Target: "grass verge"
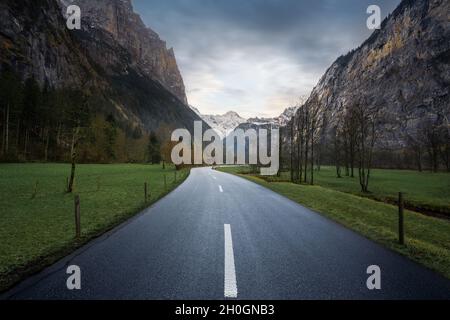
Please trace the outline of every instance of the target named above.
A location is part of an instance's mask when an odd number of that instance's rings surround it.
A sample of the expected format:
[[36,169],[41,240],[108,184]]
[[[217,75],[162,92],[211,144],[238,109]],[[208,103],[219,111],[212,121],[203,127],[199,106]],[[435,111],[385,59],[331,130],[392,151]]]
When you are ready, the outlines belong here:
[[[322,166],[320,171],[315,170],[314,175],[314,181],[316,185],[322,186],[331,189],[373,199],[379,201],[395,204],[398,198],[398,192],[403,192],[405,197],[406,204],[411,210],[431,214],[435,214],[450,217],[450,173],[444,172],[435,173],[406,170],[380,169],[372,169],[369,184],[370,193],[362,193],[359,183],[358,174],[356,169],[354,178],[345,175],[343,170],[341,179],[336,177],[336,171],[334,167],[326,166]],[[290,181],[290,172],[282,172],[280,177],[275,176],[265,177],[261,177],[270,182],[285,182]],[[242,167],[239,169],[243,174],[245,170],[249,171],[249,168]],[[311,173],[308,170],[308,182]]]

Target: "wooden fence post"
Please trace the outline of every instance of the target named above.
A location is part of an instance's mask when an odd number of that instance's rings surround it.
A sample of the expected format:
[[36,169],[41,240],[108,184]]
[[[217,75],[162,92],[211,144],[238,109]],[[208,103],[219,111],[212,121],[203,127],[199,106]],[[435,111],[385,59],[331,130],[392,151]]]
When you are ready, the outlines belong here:
[[33,199],[35,198],[38,192],[38,190],[39,180],[36,180],[34,187],[33,193],[31,197]]
[[74,202],[75,208],[75,220],[76,234],[76,238],[80,238],[81,234],[80,214],[80,199],[79,195],[76,195],[75,198]]
[[399,236],[399,243],[402,245],[404,245],[404,201],[402,192],[399,192],[398,204],[399,212],[398,228]]

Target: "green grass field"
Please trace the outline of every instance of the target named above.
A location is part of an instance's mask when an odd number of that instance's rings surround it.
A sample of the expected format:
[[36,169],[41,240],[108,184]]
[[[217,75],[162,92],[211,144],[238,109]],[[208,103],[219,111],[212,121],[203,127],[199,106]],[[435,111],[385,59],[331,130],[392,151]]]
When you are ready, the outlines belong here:
[[[241,175],[249,171],[247,167],[221,167],[221,171],[237,174],[281,194],[334,220],[351,229],[436,271],[450,278],[450,221],[427,216],[405,209],[405,236],[406,246],[398,245],[398,210],[396,206],[384,203],[349,193],[354,188],[347,186],[340,186],[345,192],[339,191],[339,187],[326,187],[325,183],[321,182],[322,186],[299,185],[288,182],[282,182],[270,183],[260,178],[250,175]],[[383,172],[383,176],[376,178],[377,171],[374,172],[374,181],[378,181],[378,186],[374,183],[373,190],[377,189],[388,194],[399,186],[408,186],[412,184],[411,189],[404,190],[410,195],[418,194],[416,200],[425,197],[428,202],[433,203],[433,198],[440,199],[441,203],[445,203],[445,199],[439,193],[440,187],[449,182],[435,181],[438,186],[434,186],[431,179],[426,183],[420,182],[429,178],[421,176],[423,180],[413,183],[414,177],[409,177],[404,181],[400,181],[403,173],[393,170],[393,181],[383,190],[382,183],[383,179],[388,179],[389,172]],[[431,199],[419,194],[422,187],[425,195],[430,194]],[[327,181],[326,170],[322,181]],[[448,190],[441,191],[448,194]],[[442,173],[441,178],[446,176]]]
[[[337,179],[335,167],[323,166],[320,171],[315,171],[314,176],[315,184],[327,188],[352,194],[371,198],[382,201],[397,201],[399,192],[403,192],[405,200],[408,205],[422,209],[450,214],[450,173],[439,173],[421,172],[406,170],[397,170],[373,169],[371,173],[371,177],[369,181],[369,194],[362,194],[356,169],[354,178],[343,176]],[[284,181],[288,181],[290,177],[290,172],[282,172],[281,177],[269,177],[269,180],[274,181],[280,180]],[[244,167],[239,167],[242,172],[248,172],[248,168]]]
[[[70,164],[0,164],[0,291],[26,275],[43,267],[70,252],[82,244],[129,218],[171,190],[187,177],[189,170],[185,169],[177,172],[177,179],[175,183],[175,169],[170,167],[165,170],[159,165],[137,165],[131,164],[109,165],[78,165],[74,193],[70,194],[65,193],[66,178],[70,172]],[[80,240],[75,240],[74,209],[74,195],[80,195],[82,236]],[[149,202],[145,205],[144,196],[144,182],[149,184],[150,195]],[[167,181],[167,191],[164,185],[164,174]],[[37,192],[33,197],[37,182]]]

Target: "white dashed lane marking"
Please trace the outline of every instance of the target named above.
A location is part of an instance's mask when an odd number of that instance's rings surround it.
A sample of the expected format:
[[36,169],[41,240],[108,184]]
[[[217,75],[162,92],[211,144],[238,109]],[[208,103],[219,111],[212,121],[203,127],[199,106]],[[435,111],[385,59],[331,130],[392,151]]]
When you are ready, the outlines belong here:
[[234,256],[233,245],[232,241],[231,228],[229,224],[224,224],[225,248],[225,261],[224,294],[225,298],[237,298],[237,287],[235,267]]

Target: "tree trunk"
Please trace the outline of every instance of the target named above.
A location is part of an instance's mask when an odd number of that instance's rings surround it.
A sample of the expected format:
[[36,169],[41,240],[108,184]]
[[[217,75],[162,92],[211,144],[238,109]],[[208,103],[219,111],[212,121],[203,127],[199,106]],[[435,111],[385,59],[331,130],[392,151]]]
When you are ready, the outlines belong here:
[[289,158],[291,159],[290,162],[291,178],[291,182],[294,182],[294,120],[292,120],[291,127],[291,139],[290,141],[291,147],[289,151],[291,157]]
[[355,145],[351,146],[350,163],[350,175],[353,179],[354,177],[354,160],[355,156],[354,151],[355,153],[354,146]]
[[300,146],[299,167],[299,177],[300,183],[302,182],[303,170],[303,152],[304,154],[303,147],[303,139],[304,141],[303,134],[300,142]]
[[56,143],[59,148],[60,145],[60,141],[61,127],[61,123],[58,124],[58,125],[56,137]]
[[305,109],[304,122],[303,129],[305,133],[306,136],[304,138],[305,143],[304,154],[304,164],[305,162],[304,171],[304,182],[307,183],[307,173],[308,165],[307,167],[308,161],[308,151],[309,131],[309,110],[307,109]]
[[20,135],[20,119],[17,120],[16,137],[15,148],[16,156],[18,156],[19,152]]
[[305,142],[305,159],[304,157],[305,162],[304,173],[304,182],[307,183],[307,179],[308,161],[308,143],[309,137],[306,137]]
[[320,172],[321,168],[321,157],[322,151],[320,139],[319,138],[319,143],[317,147],[316,154],[316,163],[317,171]]
[[450,171],[450,145],[447,143],[442,154],[443,161],[445,165],[447,171]]
[[[1,143],[2,141],[1,150],[1,155],[3,156],[5,152],[5,141],[6,127],[5,122],[7,121],[5,121],[2,126],[2,139]],[[3,114],[5,114],[5,111],[3,111]]]
[[277,177],[279,177],[281,176],[282,166],[282,135],[282,131],[280,127],[279,132],[279,165],[277,173]]
[[417,162],[418,171],[421,172],[422,172],[422,167],[421,152],[420,150],[417,150],[416,156]]
[[10,105],[8,102],[7,106],[6,117],[6,123],[5,132],[6,130],[5,137],[5,153],[8,154],[9,150],[9,123],[10,109]]
[[355,130],[354,125],[351,125],[349,131],[350,129],[349,136],[349,161],[350,177],[354,177],[355,156]]
[[46,132],[46,138],[44,154],[45,162],[49,161],[48,160],[48,154],[49,144],[50,136],[49,131],[50,131],[47,127]]
[[349,157],[350,159],[349,152],[350,154],[349,149],[348,135],[346,132],[344,135],[344,148],[343,146],[344,152],[344,156],[345,172],[345,176],[349,176],[350,174],[350,168],[349,161],[350,163]]
[[334,157],[335,161],[336,173],[337,178],[341,178],[340,158],[340,148],[339,137],[337,129],[334,130],[336,130],[334,134]]
[[302,134],[301,129],[298,125],[297,127],[297,131],[298,135],[297,142],[297,166],[296,170],[297,182],[300,183],[301,183],[301,169],[302,165],[301,154],[301,148]]
[[364,166],[364,164],[361,164],[359,170],[359,180],[361,188],[361,190],[364,194],[367,191],[365,182],[366,180],[366,174]]
[[361,162],[362,176],[360,180],[361,187],[363,192],[366,192],[365,181],[366,177],[365,168],[366,159],[365,158],[366,148],[365,139],[366,141],[365,128],[365,120],[363,115],[362,117],[361,124],[362,128],[361,131],[361,135],[362,139],[361,140]]
[[430,162],[430,166],[431,172],[436,173],[438,168],[437,161],[437,153],[436,148],[433,144],[433,146],[430,146],[429,151]]
[[314,135],[312,132],[311,139],[311,179],[310,184],[313,185],[314,185],[314,144],[313,135]]
[[75,155],[72,154],[71,159],[71,172],[68,187],[67,193],[72,193],[73,191],[73,186],[75,174],[76,166],[76,159]]
[[27,156],[27,151],[28,143],[29,135],[29,131],[27,128],[25,131],[25,135],[24,150],[24,157],[26,160]]
[[73,190],[73,186],[75,177],[76,163],[76,155],[77,157],[76,149],[78,142],[78,137],[80,128],[78,126],[77,128],[73,130],[71,148],[71,172],[67,192],[72,194]]

